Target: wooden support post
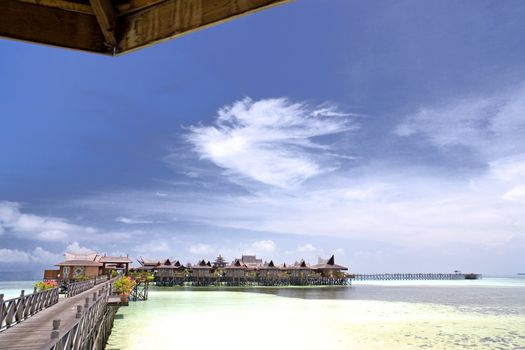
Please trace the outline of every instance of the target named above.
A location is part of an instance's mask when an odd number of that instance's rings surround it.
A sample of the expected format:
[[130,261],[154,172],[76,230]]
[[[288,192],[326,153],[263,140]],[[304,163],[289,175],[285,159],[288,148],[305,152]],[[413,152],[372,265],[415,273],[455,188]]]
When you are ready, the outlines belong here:
[[4,311],[4,294],[0,294],[0,327],[1,329],[3,319]]
[[113,7],[110,0],[90,0],[90,3],[94,12],[100,28],[106,42],[106,45],[111,48],[115,48],[117,44],[117,40],[115,31],[116,27],[116,18]]
[[60,319],[57,319],[52,321],[52,327],[51,338],[54,339],[58,338],[59,336],[59,328],[61,321]]
[[81,318],[82,312],[82,305],[77,305],[77,309],[75,317],[78,319]]

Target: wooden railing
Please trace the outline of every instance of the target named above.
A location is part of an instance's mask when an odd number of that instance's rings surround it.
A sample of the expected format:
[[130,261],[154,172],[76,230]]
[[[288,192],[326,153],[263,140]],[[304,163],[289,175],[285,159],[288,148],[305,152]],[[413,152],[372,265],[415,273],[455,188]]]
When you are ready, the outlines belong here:
[[103,275],[105,276],[99,276],[89,280],[76,282],[71,283],[67,284],[67,288],[66,297],[71,297],[90,289],[95,286],[108,281],[110,279],[108,275]]
[[91,279],[91,280],[69,283],[67,287],[66,297],[72,297],[90,289],[95,286],[95,279]]
[[110,280],[95,292],[86,297],[82,302],[76,306],[76,312],[74,320],[65,325],[60,326],[61,320],[53,320],[53,329],[51,332],[51,339],[48,344],[42,347],[42,349],[60,350],[65,349],[87,349],[102,350],[110,333],[116,311],[116,308],[108,307],[108,300],[112,293],[112,286],[115,280]]
[[97,285],[104,282],[108,281],[110,278],[110,276],[108,275],[103,275],[101,276],[95,277],[95,285]]
[[26,296],[24,290],[21,291],[21,295],[18,297],[6,300],[3,299],[4,295],[0,293],[0,332],[14,325],[19,323],[52,305],[56,304],[58,302],[60,289],[58,287],[40,292],[35,292]]

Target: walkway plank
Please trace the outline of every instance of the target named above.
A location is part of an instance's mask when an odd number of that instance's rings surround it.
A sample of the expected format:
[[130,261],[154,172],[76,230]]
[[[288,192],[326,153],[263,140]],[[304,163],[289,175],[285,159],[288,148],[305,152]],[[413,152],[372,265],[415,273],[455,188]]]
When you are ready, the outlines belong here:
[[70,298],[61,298],[58,303],[42,311],[30,318],[0,333],[0,349],[5,350],[18,350],[41,349],[50,339],[53,320],[60,319],[61,323],[59,328],[60,336],[64,333],[66,327],[75,320],[76,310],[76,305],[84,305],[86,298],[90,298],[90,304],[94,293],[96,293],[106,284],[102,283],[88,290]]

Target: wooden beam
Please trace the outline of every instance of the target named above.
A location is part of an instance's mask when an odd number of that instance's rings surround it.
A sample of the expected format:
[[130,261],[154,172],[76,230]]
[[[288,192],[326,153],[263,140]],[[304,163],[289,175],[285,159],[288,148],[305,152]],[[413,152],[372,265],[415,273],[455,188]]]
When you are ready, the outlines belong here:
[[118,45],[119,49],[124,52],[132,50],[173,38],[245,15],[276,5],[288,2],[291,0],[167,0],[157,5],[122,18],[120,25],[121,36]]
[[115,6],[117,10],[117,16],[121,16],[128,15],[158,4],[167,0],[131,0],[125,3],[119,4]]
[[94,15],[94,13],[91,6],[87,4],[78,3],[64,0],[18,0],[20,1],[34,4],[44,6],[58,8],[69,11],[77,12],[92,15]]
[[117,43],[117,38],[115,33],[116,27],[116,18],[113,7],[110,0],[90,0],[90,3],[97,19],[98,23],[106,42],[107,46],[114,49]]
[[0,0],[0,36],[75,49],[101,53],[111,53],[111,50],[104,46],[104,40],[95,16],[63,10],[59,8],[48,7],[14,0]]

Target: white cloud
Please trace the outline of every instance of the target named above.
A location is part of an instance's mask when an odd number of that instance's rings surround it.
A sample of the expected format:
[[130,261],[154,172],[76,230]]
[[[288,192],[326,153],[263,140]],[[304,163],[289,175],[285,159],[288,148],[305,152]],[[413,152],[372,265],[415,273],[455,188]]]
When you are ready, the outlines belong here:
[[211,254],[215,252],[215,248],[208,244],[204,244],[200,243],[199,244],[195,244],[190,246],[188,250],[191,254],[198,255],[204,255]]
[[276,250],[276,246],[274,242],[271,240],[263,240],[252,243],[251,247],[256,251],[263,252],[272,252]]
[[96,252],[96,249],[93,249],[82,246],[77,242],[73,242],[67,246],[65,252],[75,254],[87,254],[91,253]]
[[297,249],[298,252],[304,252],[309,253],[317,251],[317,248],[312,245],[313,244],[308,243],[307,244],[300,246]]
[[123,217],[118,217],[114,220],[117,222],[123,223],[126,224],[150,224],[155,223],[154,221],[139,219]]
[[0,262],[4,263],[21,262],[27,262],[31,261],[30,256],[27,252],[21,251],[16,249],[12,249],[0,248]]
[[214,126],[192,126],[187,138],[201,158],[209,160],[218,166],[226,170],[226,174],[237,178],[250,180],[283,188],[293,187],[312,177],[335,169],[337,165],[330,153],[330,146],[314,142],[312,138],[340,133],[356,128],[350,121],[347,114],[339,113],[334,107],[312,108],[302,103],[292,103],[284,98],[253,101],[247,98],[224,107],[219,111]]
[[90,227],[85,227],[69,223],[65,219],[52,217],[41,216],[30,214],[22,213],[20,209],[21,207],[19,203],[3,201],[0,204],[0,234],[11,233],[21,238],[49,241],[58,241],[66,239],[72,235],[80,235],[92,234],[97,231]]
[[50,263],[57,262],[63,257],[59,254],[57,254],[47,251],[40,247],[36,247],[33,251],[29,252],[23,251],[16,249],[12,249],[0,248],[0,262],[5,263],[27,263],[31,262],[42,263]]
[[506,200],[520,202],[525,202],[525,185],[521,186],[518,186],[514,187],[507,191],[502,195],[502,198]]

